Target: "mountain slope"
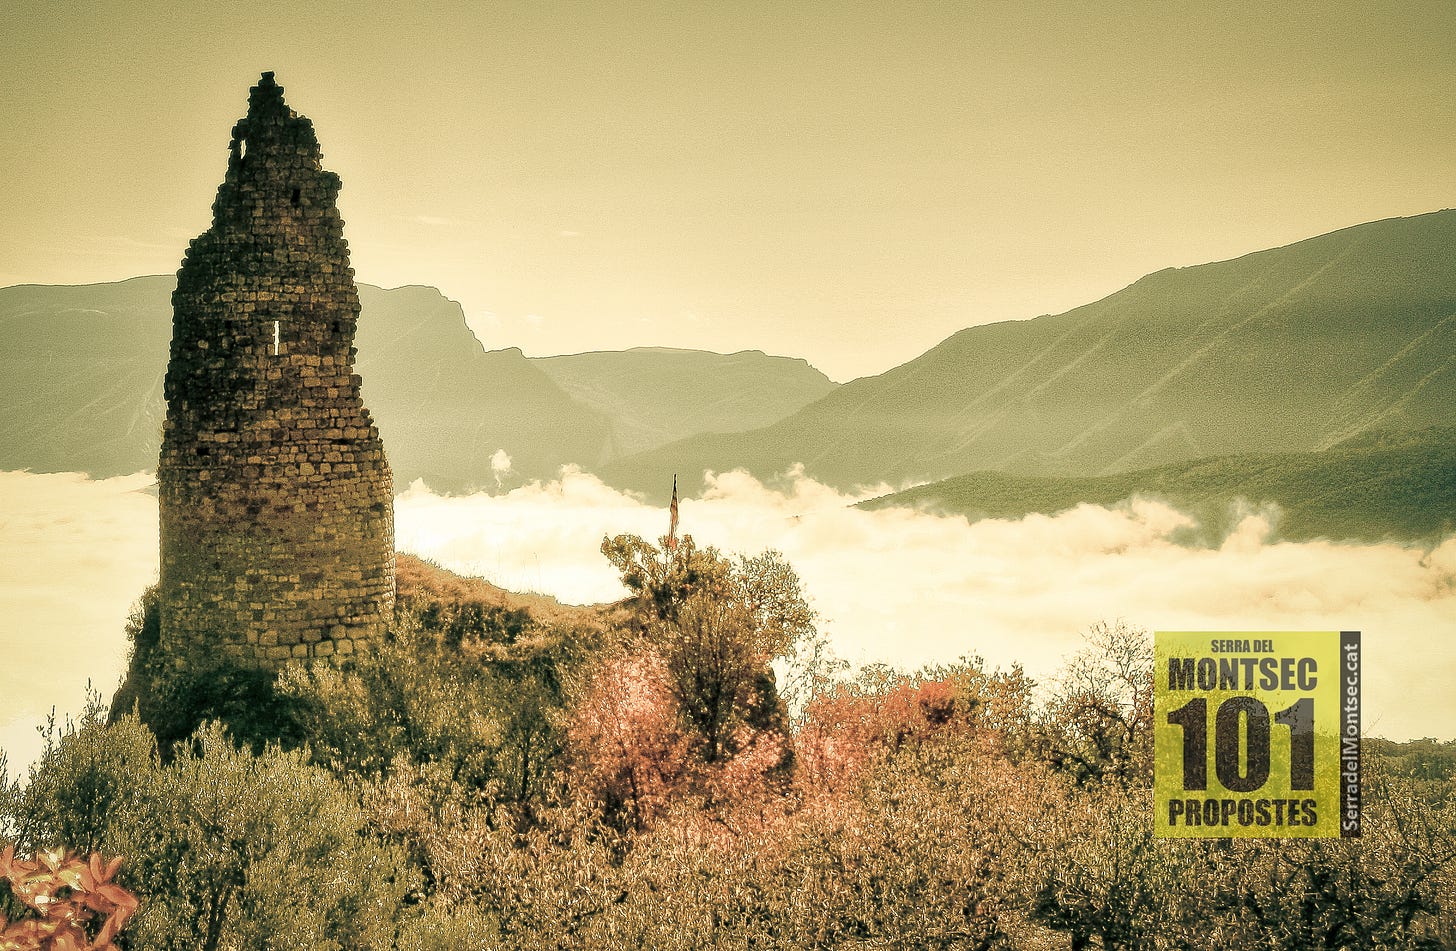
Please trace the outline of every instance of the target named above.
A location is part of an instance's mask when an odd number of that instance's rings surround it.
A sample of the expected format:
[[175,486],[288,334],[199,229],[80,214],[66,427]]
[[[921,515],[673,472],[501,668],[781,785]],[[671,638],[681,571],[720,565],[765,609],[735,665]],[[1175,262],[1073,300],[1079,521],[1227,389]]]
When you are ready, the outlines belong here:
[[[360,285],[362,312],[356,341],[365,402],[380,426],[397,485],[422,477],[441,491],[496,486],[498,474],[509,484],[550,475],[564,462],[596,463],[609,442],[606,418],[574,401],[518,350],[486,352],[466,325],[460,307],[432,288],[408,287],[389,290]],[[71,470],[102,477],[155,469],[164,411],[161,386],[170,341],[172,277],[154,276],[107,284],[66,287],[23,285],[0,289],[0,326],[9,344],[0,351],[0,469]],[[496,473],[490,460],[499,448],[511,455],[512,472]]]
[[1320,449],[1367,429],[1417,429],[1456,420],[1456,238],[1456,211],[1374,222],[1230,261],[1154,273],[1102,300],[1059,315],[973,327],[955,334],[915,360],[882,374],[846,384],[787,419],[748,433],[696,436],[627,459],[604,470],[612,483],[650,492],[672,473],[741,467],[767,478],[804,462],[810,475],[838,486],[919,481],[992,468],[1019,474],[1097,475],[1229,452]]
[[[439,491],[455,491],[514,486],[527,479],[552,477],[562,464],[572,462],[589,466],[599,461],[608,443],[609,423],[604,416],[576,402],[516,348],[487,352],[467,326],[461,306],[431,287],[414,286],[385,290],[366,285],[359,287],[362,310],[357,337],[357,368],[364,381],[363,395],[380,428],[398,486],[420,478]],[[508,472],[494,469],[491,458],[502,449],[511,460]]]
[[1296,453],[1254,453],[1206,458],[1149,469],[1089,478],[1013,476],[997,472],[976,472],[859,503],[865,509],[901,507],[980,518],[1018,518],[1033,512],[1052,514],[1086,503],[1111,506],[1137,496],[1160,498],[1196,516],[1212,540],[1227,532],[1245,503],[1258,507],[1270,502],[1280,506],[1279,535],[1286,539],[1437,540],[1456,527],[1456,427],[1436,427],[1412,432],[1388,431],[1364,434],[1324,451]]
[[162,386],[171,335],[170,294],[176,278],[144,277],[113,284],[76,286],[22,285],[0,289],[0,330],[7,343],[0,351],[0,469],[28,468],[40,471],[84,471],[101,478],[156,468],[164,409]]
[[611,418],[611,457],[643,451],[698,433],[737,431],[765,426],[795,412],[834,389],[836,385],[803,359],[767,355],[756,350],[725,355],[703,351],[665,348],[637,348],[619,352],[597,352],[537,358],[532,360],[573,398]]
[[[434,288],[415,286],[387,290],[360,284],[361,315],[356,342],[365,402],[378,423],[398,486],[420,478],[441,491],[514,486],[529,478],[550,478],[567,462],[593,468],[624,451],[646,448],[701,431],[750,429],[788,415],[835,386],[806,362],[751,351],[730,355],[659,349],[528,359],[517,348],[487,352],[467,326],[461,307]],[[152,276],[110,284],[71,286],[22,285],[0,289],[0,328],[8,344],[0,350],[0,469],[73,470],[103,477],[154,469],[164,411],[162,384],[171,332],[172,277]],[[492,462],[502,449],[511,462],[508,471]]]

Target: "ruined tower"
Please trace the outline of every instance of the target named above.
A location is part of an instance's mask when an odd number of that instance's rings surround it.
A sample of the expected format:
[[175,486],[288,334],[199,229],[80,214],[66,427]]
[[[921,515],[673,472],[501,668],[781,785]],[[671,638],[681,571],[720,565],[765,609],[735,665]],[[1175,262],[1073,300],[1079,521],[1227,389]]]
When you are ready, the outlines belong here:
[[231,655],[247,665],[278,666],[288,659],[350,654],[378,635],[394,601],[392,479],[377,430],[362,402],[352,346],[360,307],[336,201],[341,179],[321,167],[321,153],[311,122],[290,109],[270,72],[250,92],[247,115],[233,129],[226,175],[216,195],[212,226],[190,244],[178,273],[170,357],[165,383],[167,410],[160,461],[161,647],[199,646]]

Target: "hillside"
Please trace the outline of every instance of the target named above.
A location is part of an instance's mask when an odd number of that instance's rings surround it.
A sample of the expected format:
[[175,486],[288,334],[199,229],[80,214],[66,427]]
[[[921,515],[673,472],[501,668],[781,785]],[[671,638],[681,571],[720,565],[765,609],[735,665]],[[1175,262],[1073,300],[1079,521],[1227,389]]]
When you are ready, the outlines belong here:
[[396,554],[397,599],[422,609],[433,603],[463,604],[476,603],[497,611],[524,613],[539,624],[601,633],[617,609],[615,605],[576,606],[562,603],[549,595],[513,592],[495,585],[482,578],[463,576],[411,554],[400,552]]
[[22,285],[0,289],[0,326],[7,343],[0,351],[0,470],[28,468],[39,471],[84,471],[101,478],[156,468],[164,409],[162,386],[171,335],[170,295],[175,278],[144,277],[107,285],[55,286]]
[[836,388],[834,383],[803,359],[767,355],[757,350],[724,355],[710,352],[667,348],[637,348],[620,352],[597,352],[538,358],[531,360],[574,399],[611,419],[610,456],[616,457],[643,451],[698,433],[732,432],[766,426],[795,412]]
[[749,433],[696,436],[622,461],[605,471],[612,483],[647,491],[664,484],[670,473],[741,467],[768,478],[801,461],[812,476],[841,487],[940,479],[978,470],[1085,477],[1234,452],[1314,451],[1373,428],[1416,429],[1456,420],[1456,237],[1456,210],[1375,222],[1225,262],[1157,272],[1096,303],[1059,315],[970,327],[899,368],[846,384],[787,419]]
[[[429,286],[384,290],[366,285],[359,288],[362,309],[357,339],[357,369],[364,381],[364,399],[376,418],[397,483],[401,487],[420,477],[440,492],[515,486],[526,479],[551,477],[564,462],[592,465],[600,459],[608,441],[609,423],[604,416],[576,402],[516,348],[487,352],[467,326],[460,305]],[[491,457],[502,448],[511,459],[510,472],[495,472]]]
[[[575,402],[517,350],[486,352],[466,325],[461,307],[432,288],[410,287],[387,290],[361,284],[357,368],[364,380],[364,397],[383,434],[397,485],[423,477],[439,490],[460,490],[496,484],[490,460],[503,447],[514,461],[509,481],[551,475],[562,462],[595,463],[607,443],[608,423],[602,416]],[[0,289],[0,325],[9,343],[0,355],[0,469],[85,472],[101,478],[155,468],[164,413],[162,386],[171,334],[173,277],[151,276],[116,283],[67,287],[23,285]]]
[[1278,536],[1292,540],[1333,539],[1433,541],[1456,530],[1456,426],[1414,431],[1363,434],[1328,450],[1302,453],[1255,453],[1216,457],[1094,478],[1020,477],[994,472],[977,472],[866,501],[861,508],[905,507],[964,516],[1017,518],[1033,512],[1051,514],[1085,503],[1110,506],[1139,495],[1163,499],[1198,517],[1205,541],[1218,539],[1245,507],[1274,503],[1279,507]]
[[[834,385],[805,362],[749,352],[727,356],[689,351],[645,350],[532,360],[515,348],[487,352],[469,328],[459,305],[433,288],[414,286],[387,290],[360,284],[361,315],[356,343],[365,399],[383,435],[397,486],[422,478],[439,491],[516,486],[527,479],[551,477],[566,462],[593,468],[629,447],[634,450],[710,429],[743,429],[765,424],[802,406]],[[21,285],[0,289],[0,326],[9,345],[0,350],[0,469],[83,472],[103,478],[155,468],[164,413],[162,385],[171,331],[171,277],[153,276],[109,284],[74,286]],[[491,460],[502,449],[511,458],[509,471],[497,471]]]

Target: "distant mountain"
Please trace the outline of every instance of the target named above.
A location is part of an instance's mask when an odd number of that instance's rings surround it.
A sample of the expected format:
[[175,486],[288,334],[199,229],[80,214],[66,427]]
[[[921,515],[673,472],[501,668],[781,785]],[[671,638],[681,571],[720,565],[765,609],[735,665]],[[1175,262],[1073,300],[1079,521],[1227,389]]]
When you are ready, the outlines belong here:
[[1157,272],[1102,300],[1059,315],[969,327],[918,358],[877,376],[850,382],[784,420],[747,433],[696,436],[628,458],[603,470],[614,485],[656,490],[670,474],[741,467],[768,478],[801,461],[812,476],[841,487],[933,480],[984,469],[1026,474],[1094,476],[1205,456],[1248,451],[1319,450],[1370,429],[1417,429],[1456,420],[1456,210],[1375,222],[1229,261]]
[[[643,448],[696,432],[757,426],[794,411],[834,385],[802,361],[748,352],[729,356],[691,351],[645,350],[532,360],[515,348],[488,352],[469,329],[460,306],[431,287],[380,288],[360,284],[361,313],[356,342],[366,404],[379,424],[398,486],[420,478],[443,492],[513,486],[531,478],[551,477],[566,462],[594,468],[628,448]],[[155,468],[164,409],[161,386],[170,341],[172,277],[154,276],[107,284],[76,286],[22,285],[0,289],[0,328],[7,345],[0,349],[0,470],[81,471],[101,478]],[[502,449],[511,462],[508,470],[492,463]]]
[[[611,426],[607,417],[573,400],[517,348],[487,352],[468,327],[461,306],[432,287],[412,286],[389,290],[360,285],[361,312],[356,339],[364,399],[378,423],[397,484],[402,487],[418,477],[440,492],[515,486],[528,479],[552,477],[563,463],[596,464],[608,449]],[[492,457],[502,449],[510,459],[509,470],[493,468]]]
[[1055,514],[1083,503],[1111,506],[1137,496],[1162,499],[1197,517],[1206,542],[1221,538],[1247,508],[1273,503],[1279,507],[1278,533],[1281,538],[1379,541],[1387,539],[1433,541],[1456,531],[1456,427],[1364,433],[1325,451],[1296,453],[1254,453],[1207,458],[1154,468],[1091,478],[1030,477],[980,471],[859,503],[865,509],[900,507],[978,518],[1018,518],[1031,513]]
[[[423,477],[442,491],[495,486],[497,474],[513,485],[525,478],[551,475],[562,462],[596,463],[608,443],[609,421],[574,401],[517,350],[486,352],[466,325],[461,308],[433,288],[413,287],[385,290],[361,284],[357,368],[364,380],[364,397],[381,430],[398,485]],[[0,325],[8,344],[0,353],[0,469],[75,470],[102,477],[155,468],[164,409],[161,384],[170,341],[172,277],[154,276],[114,283],[71,287],[24,285],[0,289]],[[493,471],[490,458],[501,448],[512,458],[512,472]]]
[[28,468],[39,471],[84,471],[101,478],[156,468],[164,409],[162,385],[171,337],[170,294],[176,278],[144,277],[113,284],[74,286],[22,285],[0,289],[0,331],[6,343],[0,350],[0,470]]
[[577,401],[604,414],[612,421],[609,454],[613,458],[650,449],[694,434],[732,432],[766,426],[793,413],[833,390],[837,385],[803,359],[767,355],[757,349],[726,355],[703,351],[662,348],[637,348],[620,352],[597,352],[538,358],[531,360]]

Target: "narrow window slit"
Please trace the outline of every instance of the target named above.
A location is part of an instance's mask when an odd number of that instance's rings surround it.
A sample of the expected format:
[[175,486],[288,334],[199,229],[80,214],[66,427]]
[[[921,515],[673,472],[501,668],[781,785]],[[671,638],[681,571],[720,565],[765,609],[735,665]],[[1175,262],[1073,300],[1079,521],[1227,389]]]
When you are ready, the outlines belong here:
[[281,322],[278,320],[273,320],[273,355],[279,355],[281,342]]
[[301,188],[293,188],[291,195],[291,202],[292,206],[297,207],[300,205],[301,199]]

